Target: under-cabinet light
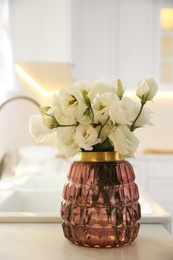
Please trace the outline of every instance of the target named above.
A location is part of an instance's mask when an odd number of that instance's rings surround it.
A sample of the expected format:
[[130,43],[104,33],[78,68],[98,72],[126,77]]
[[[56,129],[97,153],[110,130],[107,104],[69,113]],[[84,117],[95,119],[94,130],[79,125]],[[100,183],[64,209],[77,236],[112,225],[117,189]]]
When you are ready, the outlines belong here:
[[32,78],[20,65],[16,64],[15,67],[16,70],[18,74],[24,78],[31,86],[41,94],[44,96],[49,97],[47,96],[52,96],[54,92],[50,91],[47,91]]
[[[16,64],[15,67],[16,70],[18,74],[22,76],[27,82],[41,94],[48,97],[54,95],[52,94],[56,92],[51,91],[47,91],[32,78],[20,65]],[[161,98],[173,98],[173,91],[158,91],[156,97]],[[127,96],[131,97],[135,97],[136,95],[135,91],[133,90],[129,91],[127,91],[125,92]]]

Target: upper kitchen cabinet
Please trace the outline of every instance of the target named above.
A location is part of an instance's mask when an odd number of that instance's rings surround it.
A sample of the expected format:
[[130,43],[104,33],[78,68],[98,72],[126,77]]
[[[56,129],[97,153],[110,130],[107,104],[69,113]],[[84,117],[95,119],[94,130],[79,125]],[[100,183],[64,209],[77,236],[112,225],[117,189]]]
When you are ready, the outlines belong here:
[[70,46],[71,38],[71,1],[67,0],[36,0],[38,1],[32,0],[22,1],[14,0],[10,2],[11,31],[14,58],[15,62],[21,61],[26,62],[52,62],[71,61],[71,51]]
[[118,42],[116,41],[117,35],[118,12],[116,8],[116,1],[110,0],[78,0],[73,2],[73,10],[72,15],[73,19],[72,42],[72,56],[75,66],[75,73],[76,79],[82,79],[91,80],[96,79],[101,77],[105,77],[109,78],[115,74],[116,60],[116,54],[118,46]]
[[155,9],[156,15],[156,20],[157,28],[156,33],[157,44],[155,45],[156,49],[156,74],[158,81],[162,87],[162,89],[171,90],[173,90],[173,1],[171,0],[167,0],[165,1],[157,1],[156,10]]
[[[164,87],[163,79],[172,77],[173,69],[170,64],[173,59],[169,56],[169,62],[164,64],[161,54],[163,52],[161,43],[172,46],[170,52],[172,51],[173,45],[173,41],[161,38],[162,29],[161,24],[161,9],[166,6],[173,9],[173,4],[172,0],[153,1],[153,0],[95,0],[77,0],[73,2],[73,10],[72,15],[73,19],[72,42],[72,56],[75,66],[75,75],[77,79],[81,79],[92,80],[103,77],[110,78],[121,78],[125,86],[129,88],[136,88],[136,83],[140,80],[147,77],[153,77],[158,81],[160,88]],[[170,74],[165,76],[165,71]]]

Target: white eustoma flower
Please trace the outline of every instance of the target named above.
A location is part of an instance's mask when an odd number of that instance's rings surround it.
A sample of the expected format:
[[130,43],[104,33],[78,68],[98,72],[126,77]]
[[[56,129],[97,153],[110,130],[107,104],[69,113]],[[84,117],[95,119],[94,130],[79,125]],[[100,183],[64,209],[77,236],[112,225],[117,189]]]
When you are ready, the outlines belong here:
[[79,103],[78,110],[78,114],[76,116],[76,121],[80,123],[80,124],[87,125],[92,123],[92,121],[91,114],[88,115],[88,113],[85,113],[87,109],[86,105],[84,105],[83,101]]
[[[80,91],[77,91],[77,89],[72,87],[64,87],[60,90],[59,95],[59,103],[60,107],[64,114],[65,115],[69,115],[74,116],[78,115],[79,111],[79,104],[82,103],[82,96]],[[83,111],[85,110],[85,106],[83,103]],[[80,110],[82,107],[81,105]]]
[[134,153],[136,150],[139,144],[139,142],[134,133],[130,131],[130,129],[126,126],[118,126],[120,127],[115,127],[114,129],[108,137],[112,142],[114,146],[114,151],[116,151],[125,156],[126,157],[134,157]]
[[97,144],[101,142],[101,140],[102,139],[98,138],[98,133],[96,129],[90,125],[80,125],[76,127],[76,131],[74,135],[75,140],[78,145],[78,146],[87,151],[89,151],[93,150],[93,145]]
[[109,108],[109,112],[110,118],[114,124],[130,125],[133,121],[136,115],[135,116],[134,107],[134,103],[131,99],[127,97],[124,97],[120,100],[115,101],[117,102],[113,102]]
[[138,83],[138,88],[136,92],[136,95],[141,99],[144,104],[147,102],[145,101],[152,100],[155,95],[156,95],[158,88],[157,84],[154,79],[150,78],[148,78],[143,80]]
[[79,80],[81,81],[76,81],[74,84],[74,88],[75,88],[82,93],[83,92],[85,92],[87,95],[89,93],[91,86],[87,81],[85,81]]
[[53,127],[53,122],[51,117],[46,115],[44,117],[43,115],[40,119],[42,126],[48,129],[52,129]]
[[40,115],[34,114],[36,115],[32,115],[29,120],[29,131],[32,136],[37,142],[41,142],[45,139],[46,135],[47,135],[53,132],[53,129],[50,129],[50,123],[51,125],[50,118],[46,117],[43,121],[43,117]]
[[105,79],[102,79],[98,80],[92,83],[88,83],[90,90],[88,94],[88,96],[90,99],[92,103],[93,101],[97,95],[100,95],[104,93],[115,93],[115,82],[117,81],[113,80],[109,80],[109,81]]
[[[42,115],[34,115],[30,118],[29,127],[31,135],[39,142],[42,142],[46,136],[51,133],[56,133],[57,143],[59,151],[68,156],[73,156],[82,150],[91,151],[95,148],[101,150],[106,149],[111,150],[114,144],[114,149],[126,157],[133,157],[135,151],[139,142],[133,132],[136,128],[141,127],[147,124],[151,125],[150,119],[151,111],[143,106],[148,100],[152,100],[156,93],[158,88],[156,82],[150,78],[139,82],[136,94],[141,100],[140,105],[136,103],[131,99],[127,97],[124,97],[124,89],[120,80],[110,80],[102,79],[89,83],[85,81],[77,81],[72,87],[64,87],[57,93],[53,95],[51,102],[51,106],[40,107],[39,109]],[[96,147],[93,147],[98,144],[100,144]]]
[[65,116],[64,115],[61,111],[59,107],[54,107],[56,106],[52,107],[52,109],[48,111],[55,117],[56,121],[60,124],[63,124],[63,120]]
[[54,93],[51,100],[51,107],[56,107],[60,109],[59,97],[60,99],[59,93]]
[[58,109],[60,108],[55,107],[54,106],[51,110],[52,115],[54,116],[57,122],[60,126],[59,127],[63,126],[64,128],[65,124],[68,128],[68,125],[73,125],[77,124],[76,119],[70,115],[65,115],[62,113],[60,112],[62,111]]
[[107,92],[100,95],[97,95],[93,102],[94,118],[94,122],[96,123],[101,122],[99,123],[103,123],[108,119],[109,115],[109,108],[111,105],[113,103],[119,100],[115,93],[108,92],[107,94]]
[[62,88],[59,94],[60,95],[59,100],[60,108],[64,115],[67,116],[71,116],[75,118],[75,120],[82,124],[87,124],[91,123],[90,117],[88,117],[85,113],[85,112],[87,108],[86,104],[83,102],[83,98],[81,88],[80,90],[79,86],[75,86],[77,87],[66,87]]
[[57,134],[56,139],[57,137],[56,145],[58,149],[59,152],[69,157],[74,156],[78,153],[81,149],[75,140],[74,136],[75,128],[76,127],[67,127],[65,128],[58,128],[57,130]]

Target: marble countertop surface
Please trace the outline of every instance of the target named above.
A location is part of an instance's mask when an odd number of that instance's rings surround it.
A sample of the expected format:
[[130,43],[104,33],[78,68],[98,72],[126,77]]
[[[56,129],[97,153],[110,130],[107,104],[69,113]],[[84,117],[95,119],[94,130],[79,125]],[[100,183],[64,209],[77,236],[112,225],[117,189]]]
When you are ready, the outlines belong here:
[[109,248],[105,249],[95,248],[88,248],[75,245],[65,239],[62,230],[61,225],[56,223],[51,224],[37,223],[0,223],[0,259],[5,260],[56,260],[76,260],[80,259],[85,260],[96,259],[103,260],[107,259],[130,260],[169,260],[173,260],[173,238],[162,225],[156,224],[143,224],[141,225],[139,234],[136,240],[129,245],[121,248]]

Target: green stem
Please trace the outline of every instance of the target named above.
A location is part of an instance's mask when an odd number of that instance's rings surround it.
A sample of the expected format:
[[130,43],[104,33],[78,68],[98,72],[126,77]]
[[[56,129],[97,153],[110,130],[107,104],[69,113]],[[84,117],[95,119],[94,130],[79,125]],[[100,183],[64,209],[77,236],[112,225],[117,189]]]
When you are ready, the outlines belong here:
[[132,124],[130,128],[130,131],[134,131],[135,130],[134,126],[139,117],[141,113],[145,103],[141,103],[141,107],[138,114],[136,118]]
[[54,123],[52,128],[63,127],[67,127],[78,126],[79,125],[78,121],[76,124],[64,125],[59,124],[54,116],[55,115],[51,115],[47,113],[45,113],[45,115],[50,116],[52,119]]
[[98,139],[100,137],[101,133],[101,132],[103,128],[106,124],[110,118],[109,116],[103,125],[101,125],[98,135]]
[[62,125],[58,124],[58,127],[65,127],[78,126],[80,124],[78,123],[74,124],[68,125]]
[[92,116],[91,121],[92,119],[92,125],[94,125],[94,113],[92,107],[90,107],[91,112]]

